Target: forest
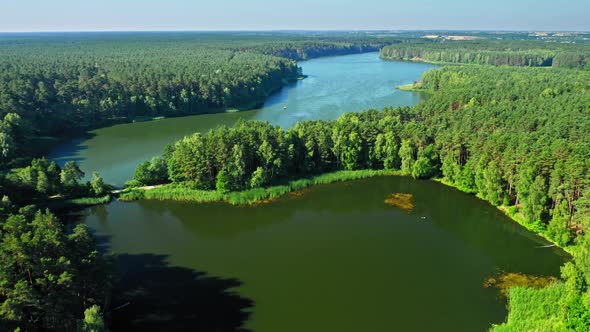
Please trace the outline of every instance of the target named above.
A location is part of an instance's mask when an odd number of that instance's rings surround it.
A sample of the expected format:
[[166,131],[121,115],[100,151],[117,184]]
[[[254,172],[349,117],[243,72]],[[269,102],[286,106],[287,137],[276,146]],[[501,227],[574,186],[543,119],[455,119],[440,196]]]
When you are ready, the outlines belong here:
[[[542,234],[559,245],[573,248],[575,263],[569,263],[563,268],[565,287],[574,287],[551,315],[566,329],[582,331],[590,327],[587,286],[590,282],[590,236],[583,231],[590,223],[590,135],[589,104],[590,72],[556,67],[551,69],[480,66],[452,66],[430,71],[424,74],[420,88],[433,93],[428,100],[413,108],[392,108],[347,114],[334,121],[314,121],[302,122],[287,130],[260,122],[242,122],[231,128],[221,127],[203,134],[197,133],[168,146],[163,155],[140,165],[136,171],[132,185],[172,183],[171,189],[181,187],[225,193],[281,184],[288,180],[341,170],[394,170],[418,178],[440,178],[445,183],[474,194],[500,208],[531,230]],[[517,291],[511,301],[514,311],[522,299]],[[521,323],[529,328],[539,321]]]
[[163,34],[159,36],[129,33],[111,36],[98,35],[90,38],[82,38],[72,35],[25,39],[0,38],[0,118],[9,113],[16,113],[29,124],[35,135],[60,137],[119,122],[145,118],[164,117],[220,111],[233,108],[253,108],[260,104],[272,93],[301,76],[295,61],[319,56],[376,51],[387,43],[394,43],[394,39],[359,38],[347,37],[318,38],[297,36],[249,36],[226,34]]
[[590,46],[586,44],[568,44],[549,42],[543,43],[527,41],[497,41],[486,39],[481,40],[433,42],[422,42],[384,46],[379,55],[384,59],[434,62],[432,63],[454,63],[488,65],[505,65],[514,66],[547,67],[588,68],[590,64]]
[[98,174],[94,174],[92,180],[86,183],[80,182],[84,174],[74,162],[68,162],[61,168],[54,162],[42,159],[34,159],[28,167],[3,171],[0,181],[0,254],[0,328],[9,331],[99,331],[103,324],[103,309],[108,305],[114,269],[110,258],[98,252],[94,237],[84,223],[65,228],[64,222],[66,213],[86,206],[111,202],[110,189]]

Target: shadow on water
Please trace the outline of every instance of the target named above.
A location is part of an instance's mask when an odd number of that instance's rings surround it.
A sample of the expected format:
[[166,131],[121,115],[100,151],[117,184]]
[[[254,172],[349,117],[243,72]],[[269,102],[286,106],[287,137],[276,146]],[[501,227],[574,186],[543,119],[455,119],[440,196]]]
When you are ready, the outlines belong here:
[[283,105],[287,102],[290,90],[299,87],[302,83],[301,79],[296,81],[290,82],[284,86],[279,90],[271,95],[270,97],[265,100],[263,107],[268,108],[274,106],[278,104],[283,104]]
[[51,149],[48,154],[48,159],[53,160],[61,167],[68,161],[73,161],[79,164],[81,162],[85,160],[85,158],[79,156],[81,152],[88,149],[86,142],[96,136],[96,133],[87,132],[80,135],[73,139],[64,142]]
[[135,255],[118,255],[121,277],[114,290],[109,318],[111,331],[191,331],[248,332],[243,326],[250,316],[250,310],[254,305],[253,301],[239,296],[234,289],[242,284],[239,280],[214,277],[187,268],[169,266],[164,255],[145,254]]

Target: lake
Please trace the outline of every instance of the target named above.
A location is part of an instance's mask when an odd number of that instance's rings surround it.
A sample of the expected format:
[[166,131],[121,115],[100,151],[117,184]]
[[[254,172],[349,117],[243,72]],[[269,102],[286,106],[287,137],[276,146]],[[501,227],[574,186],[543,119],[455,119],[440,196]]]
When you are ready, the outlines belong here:
[[[543,248],[546,242],[510,220],[494,207],[474,197],[432,181],[418,181],[405,177],[380,177],[365,180],[316,186],[269,204],[250,207],[237,207],[224,204],[197,204],[149,201],[128,203],[118,202],[86,210],[83,217],[106,247],[122,254],[122,269],[128,274],[113,306],[130,304],[113,315],[114,331],[194,330],[197,325],[204,331],[256,331],[261,332],[340,331],[487,331],[491,323],[501,323],[506,317],[506,303],[495,288],[484,288],[484,281],[503,272],[518,272],[537,275],[557,275],[566,256],[558,247]],[[392,193],[412,194],[415,209],[408,211],[385,204],[384,200]]]
[[285,87],[279,92],[269,98],[262,109],[233,113],[223,113],[200,115],[129,124],[118,125],[92,131],[89,138],[81,138],[60,146],[48,156],[62,165],[67,161],[76,160],[89,177],[93,171],[98,171],[106,182],[120,186],[132,177],[135,167],[141,162],[161,154],[166,145],[195,132],[206,131],[219,125],[233,125],[238,119],[267,121],[272,124],[288,127],[301,120],[335,119],[342,113],[360,111],[372,108],[380,109],[386,106],[413,106],[421,100],[421,94],[396,90],[395,86],[410,83],[420,78],[423,72],[436,66],[427,64],[387,61],[380,60],[377,53],[361,54],[322,58],[301,62],[300,65],[308,78]]

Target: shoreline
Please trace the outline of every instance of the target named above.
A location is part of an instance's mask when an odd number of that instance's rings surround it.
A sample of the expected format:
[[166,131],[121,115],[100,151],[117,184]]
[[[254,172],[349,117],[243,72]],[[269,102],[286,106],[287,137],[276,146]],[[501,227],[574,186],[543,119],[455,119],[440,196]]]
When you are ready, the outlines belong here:
[[[237,192],[221,193],[214,190],[202,190],[192,189],[173,184],[126,189],[118,192],[120,201],[127,202],[145,200],[173,201],[199,204],[206,203],[224,203],[232,205],[252,206],[271,202],[294,192],[317,185],[358,180],[381,176],[410,176],[398,170],[357,170],[353,171],[339,171],[321,174],[313,177],[291,180],[284,184],[261,188],[256,188]],[[512,221],[571,255],[573,255],[572,245],[561,246],[542,232],[537,231],[528,223],[510,212],[510,206],[499,205],[495,207]],[[449,183],[442,178],[433,178],[429,180],[455,189],[463,193],[474,196],[478,199],[492,205],[480,197],[474,192],[463,189]]]
[[397,170],[357,170],[355,171],[340,171],[322,174],[308,178],[303,178],[291,180],[283,184],[262,188],[256,188],[235,192],[221,193],[215,190],[202,190],[192,189],[173,184],[169,184],[146,190],[142,188],[133,188],[120,192],[119,200],[126,202],[141,200],[150,200],[173,201],[200,203],[226,203],[232,205],[256,205],[278,199],[290,193],[316,185],[364,179],[379,176],[408,176]]
[[425,93],[429,93],[431,92],[427,90],[420,87],[417,87],[416,84],[412,83],[409,84],[401,85],[395,87],[396,90],[398,90],[406,92],[416,92]]
[[478,196],[477,193],[468,191],[456,186],[449,183],[442,178],[430,179],[443,185],[457,190],[464,193],[475,196],[476,198],[489,204],[496,208],[496,209],[506,216],[513,222],[523,227],[529,231],[537,235],[554,246],[559,248],[563,250],[569,254],[573,256],[572,245],[561,246],[550,238],[545,234],[543,232],[539,232],[534,229],[531,224],[528,223],[523,219],[510,212],[511,206],[500,205],[498,206],[493,206],[492,204]]

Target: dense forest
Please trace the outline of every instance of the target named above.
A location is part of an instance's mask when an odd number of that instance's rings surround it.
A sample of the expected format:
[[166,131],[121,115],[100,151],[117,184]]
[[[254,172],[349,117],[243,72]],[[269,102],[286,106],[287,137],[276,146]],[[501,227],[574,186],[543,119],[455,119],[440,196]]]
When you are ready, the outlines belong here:
[[71,131],[100,126],[141,116],[155,117],[199,113],[218,109],[251,105],[263,102],[267,96],[298,76],[298,68],[294,61],[253,52],[241,52],[211,48],[199,45],[150,44],[146,45],[131,43],[110,44],[97,42],[89,45],[50,46],[2,48],[0,68],[0,109],[5,113],[15,113],[26,119],[39,134],[61,136]]
[[110,201],[109,188],[96,173],[88,183],[79,182],[84,174],[74,162],[68,162],[63,168],[43,158],[34,160],[27,167],[5,171],[0,178],[0,267],[0,330],[6,331],[103,331],[103,309],[108,307],[112,281],[112,260],[98,252],[94,237],[84,224],[66,226],[61,215],[77,207]]
[[508,41],[474,40],[469,41],[422,42],[418,43],[390,45],[382,49],[380,55],[384,59],[422,61],[441,63],[455,63],[489,65],[500,65],[542,67],[565,67],[572,68],[577,67],[588,68],[590,64],[590,44],[578,44],[544,43],[525,41]]
[[110,36],[99,35],[89,38],[77,38],[73,35],[23,39],[0,38],[0,117],[14,112],[29,123],[37,136],[62,136],[119,121],[129,121],[139,117],[175,116],[216,111],[232,108],[250,108],[260,104],[271,94],[301,75],[295,61],[325,55],[334,55],[378,50],[387,43],[394,43],[394,39],[380,40],[368,38],[312,38],[281,36],[248,36],[225,34],[203,34],[187,33],[156,36],[141,34],[125,34]]
[[155,184],[171,182],[185,187],[222,192],[236,191],[282,183],[286,180],[339,170],[382,169],[397,169],[416,178],[441,177],[445,183],[475,194],[504,210],[529,228],[544,235],[562,246],[575,244],[575,264],[570,263],[564,270],[567,285],[571,285],[576,277],[576,288],[553,315],[581,331],[590,327],[586,288],[590,283],[590,236],[583,232],[590,219],[590,135],[590,72],[570,69],[515,68],[505,67],[468,66],[464,67],[446,67],[425,73],[421,87],[434,93],[429,99],[414,108],[402,108],[347,114],[335,121],[316,121],[302,122],[287,130],[259,122],[242,122],[231,128],[221,127],[204,134],[197,133],[169,146],[162,156],[140,165],[135,174],[135,184]]

